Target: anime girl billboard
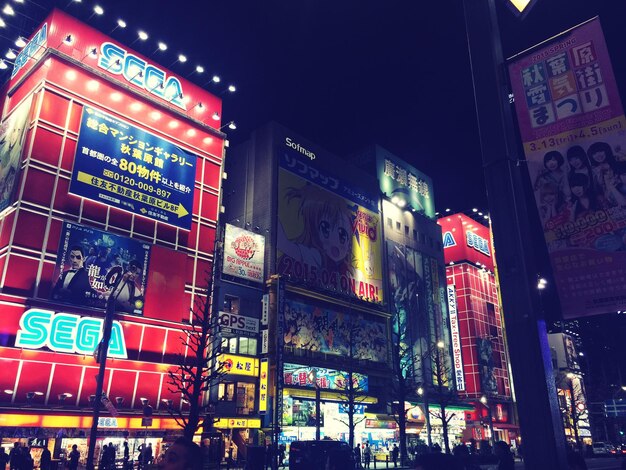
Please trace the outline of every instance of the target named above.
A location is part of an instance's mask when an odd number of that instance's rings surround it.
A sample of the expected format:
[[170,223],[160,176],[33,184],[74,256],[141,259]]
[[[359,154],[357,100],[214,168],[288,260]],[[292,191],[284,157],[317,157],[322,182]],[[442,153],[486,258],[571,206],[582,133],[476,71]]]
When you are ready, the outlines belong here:
[[367,301],[378,302],[383,300],[381,256],[380,218],[378,214],[350,200],[281,168],[279,172],[279,193],[277,243],[277,264],[279,273],[327,290],[346,293],[351,292]]

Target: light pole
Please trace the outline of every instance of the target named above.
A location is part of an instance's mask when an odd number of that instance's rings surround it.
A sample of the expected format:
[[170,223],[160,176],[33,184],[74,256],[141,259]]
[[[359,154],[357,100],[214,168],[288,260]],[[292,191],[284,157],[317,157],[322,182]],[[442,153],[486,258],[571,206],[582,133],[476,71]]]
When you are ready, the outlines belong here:
[[537,312],[537,294],[531,286],[534,275],[532,239],[525,198],[525,191],[518,164],[519,140],[515,131],[496,9],[496,0],[463,0],[466,28],[474,88],[484,171],[495,243],[495,251],[498,264],[506,330],[515,333],[508,336],[509,354],[515,385],[526,468],[537,470],[563,470],[567,468],[562,420],[554,380],[546,380],[554,375],[545,322],[541,312]]
[[495,437],[493,425],[493,420],[491,408],[488,400],[486,396],[482,395],[484,396],[481,396],[480,401],[487,410],[488,412],[488,422],[490,433],[490,444],[492,448],[493,449],[495,445]]
[[87,462],[86,466],[87,470],[94,470],[95,445],[96,445],[98,423],[99,419],[102,396],[103,385],[106,367],[106,363],[111,335],[113,319],[115,312],[115,302],[120,293],[124,277],[122,274],[115,282],[106,303],[105,317],[103,322],[102,339],[97,348],[97,352],[96,356],[99,361],[99,370],[96,379],[96,388],[92,416],[92,425],[90,430],[88,451]]
[[423,387],[418,387],[417,394],[422,397],[423,401],[425,421],[427,432],[427,443],[430,450],[432,447],[432,430],[430,421],[429,404],[428,399],[427,384]]

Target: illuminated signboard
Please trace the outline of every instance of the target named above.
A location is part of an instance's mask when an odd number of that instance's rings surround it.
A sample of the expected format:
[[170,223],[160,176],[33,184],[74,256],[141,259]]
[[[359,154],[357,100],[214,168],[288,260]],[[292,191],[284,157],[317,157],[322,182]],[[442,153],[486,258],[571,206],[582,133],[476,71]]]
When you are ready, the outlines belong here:
[[98,428],[118,428],[118,421],[116,417],[99,417],[98,422]]
[[250,376],[256,377],[259,373],[259,360],[255,358],[225,354],[221,354],[218,359],[219,362],[222,367],[222,371],[227,374]]
[[[19,324],[20,328],[17,333],[15,347],[34,350],[46,347],[56,352],[90,355],[94,352],[101,339],[103,319],[87,317],[66,313],[56,313],[52,311],[42,310],[33,308],[26,311],[20,319]],[[122,325],[117,321],[113,321],[111,335],[107,357],[127,359],[127,352]]]
[[260,366],[259,395],[259,412],[263,413],[267,411],[268,399],[268,378],[269,366],[268,359],[262,359]]
[[169,102],[182,109],[186,110],[181,82],[174,76],[167,77],[164,71],[149,63],[133,54],[129,53],[124,49],[110,42],[103,42],[100,47],[100,52],[98,62],[99,67],[115,75],[122,75],[125,80],[148,91],[150,93]]
[[[314,388],[316,384],[319,388],[327,390],[347,390],[349,372],[317,367],[312,367],[295,364],[287,363],[284,366],[284,386],[296,386]],[[357,373],[352,373],[352,379],[355,392],[359,393],[368,391],[368,376]]]
[[35,55],[41,47],[43,51],[47,43],[48,31],[48,24],[44,23],[42,27],[19,53],[15,60],[13,69],[11,75],[11,79],[22,69],[31,58],[35,58]]
[[220,429],[229,429],[244,428],[259,429],[261,426],[261,419],[252,419],[230,418],[218,418],[214,424],[214,427]]
[[456,246],[456,241],[452,233],[453,232],[445,232],[443,235],[443,248],[446,248]]
[[467,245],[472,248],[486,255],[486,256],[490,256],[490,252],[489,245],[488,241],[484,238],[481,237],[475,233],[470,231],[466,231],[466,237]]
[[434,198],[432,181],[429,177],[405,162],[379,147],[376,147],[376,155],[377,173],[381,191],[396,204],[405,207],[409,207],[431,218],[435,218]]
[[255,318],[245,316],[231,312],[219,312],[219,323],[221,332],[238,334],[246,336],[253,336],[259,333],[259,320]]
[[188,230],[191,226],[196,165],[196,156],[166,140],[96,109],[85,106],[83,111],[70,187],[70,193]]
[[265,238],[260,235],[226,223],[224,247],[223,273],[256,282],[264,282],[264,262]]
[[455,288],[453,285],[447,285],[447,294],[450,320],[450,324],[452,343],[454,368],[457,387],[457,391],[465,391],[465,386],[462,357],[461,339],[458,320],[457,302]]

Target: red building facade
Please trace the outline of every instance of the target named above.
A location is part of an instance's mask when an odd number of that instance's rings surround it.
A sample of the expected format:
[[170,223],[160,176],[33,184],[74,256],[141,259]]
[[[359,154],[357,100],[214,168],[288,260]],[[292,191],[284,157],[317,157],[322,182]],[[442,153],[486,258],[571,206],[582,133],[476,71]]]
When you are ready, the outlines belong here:
[[512,440],[517,436],[512,404],[512,389],[508,366],[508,355],[505,342],[493,252],[489,228],[462,213],[441,217],[438,221],[442,228],[444,252],[446,268],[448,301],[451,314],[451,328],[453,340],[454,367],[457,380],[457,387],[460,397],[468,399],[475,405],[474,411],[465,413],[468,424],[466,439],[490,439],[490,414],[495,440]]
[[[17,57],[11,80],[3,91],[3,127],[20,113],[25,115],[25,133],[16,171],[2,173],[7,204],[0,216],[0,369],[0,426],[16,435],[29,435],[35,427],[38,434],[53,435],[60,431],[77,436],[91,425],[90,412],[96,385],[97,362],[76,343],[91,341],[84,318],[102,320],[104,309],[52,298],[53,291],[61,279],[58,267],[67,223],[101,232],[96,252],[107,242],[140,243],[149,253],[149,264],[140,265],[145,279],[134,312],[116,314],[126,351],[117,357],[109,357],[103,390],[120,411],[119,418],[102,425],[121,431],[141,428],[142,401],[147,400],[156,411],[151,429],[177,429],[165,411],[165,406],[186,407],[180,396],[168,391],[167,374],[182,351],[180,332],[189,322],[189,311],[200,292],[211,269],[220,198],[224,137],[220,131],[221,101],[210,93],[156,65],[154,61],[134,52],[62,12],[55,9]],[[125,169],[134,169],[134,179],[112,172],[82,178],[76,174],[78,158],[93,158],[88,162],[94,169],[112,159],[126,160]],[[77,143],[91,125],[108,139],[118,138],[118,154],[103,155]],[[181,164],[178,172],[185,172],[193,183],[184,185],[166,179],[163,166]],[[121,133],[113,137],[113,123],[126,131],[131,142],[140,133],[146,137],[131,149],[123,146]],[[78,180],[91,187],[100,200],[75,194]],[[106,254],[128,269],[129,249]],[[49,313],[50,322],[29,323],[27,312]],[[29,331],[31,342],[29,347],[15,347],[19,331]],[[188,158],[156,148],[154,142],[164,142]],[[11,177],[15,178],[14,188],[5,182]],[[85,112],[101,117],[91,121]],[[168,198],[173,194],[187,203]],[[126,197],[136,203],[120,203]]]

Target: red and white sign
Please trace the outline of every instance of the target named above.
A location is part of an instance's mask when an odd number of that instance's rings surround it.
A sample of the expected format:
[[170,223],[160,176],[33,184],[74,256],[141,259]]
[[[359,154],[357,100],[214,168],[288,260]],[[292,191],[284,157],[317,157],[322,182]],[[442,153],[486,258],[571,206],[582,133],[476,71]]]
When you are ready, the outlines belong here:
[[442,227],[442,231],[444,254],[446,264],[467,261],[482,266],[491,271],[494,269],[493,250],[491,243],[490,231],[488,227],[463,214],[456,214],[440,218],[437,223]]
[[451,285],[447,285],[447,295],[449,310],[451,335],[453,354],[453,362],[457,387],[458,391],[465,391],[465,381],[464,377],[462,355],[461,338],[459,329],[455,286]]

